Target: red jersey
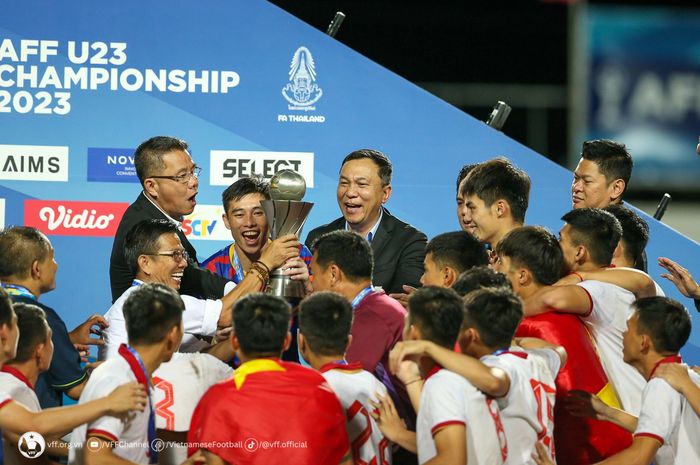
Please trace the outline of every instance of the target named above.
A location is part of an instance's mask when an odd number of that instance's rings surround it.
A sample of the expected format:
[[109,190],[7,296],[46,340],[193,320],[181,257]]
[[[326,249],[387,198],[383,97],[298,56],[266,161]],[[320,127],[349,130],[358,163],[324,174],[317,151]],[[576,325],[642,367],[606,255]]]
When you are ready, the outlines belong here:
[[574,417],[565,410],[565,399],[570,391],[579,390],[598,395],[608,404],[619,407],[617,396],[603,369],[591,337],[583,322],[576,315],[549,312],[523,319],[516,333],[516,337],[535,337],[563,347],[568,355],[566,364],[561,368],[555,382],[557,391],[554,412],[554,438],[556,459],[559,464],[576,465],[595,463],[613,455],[631,445],[632,437],[630,433],[612,423],[586,418]]

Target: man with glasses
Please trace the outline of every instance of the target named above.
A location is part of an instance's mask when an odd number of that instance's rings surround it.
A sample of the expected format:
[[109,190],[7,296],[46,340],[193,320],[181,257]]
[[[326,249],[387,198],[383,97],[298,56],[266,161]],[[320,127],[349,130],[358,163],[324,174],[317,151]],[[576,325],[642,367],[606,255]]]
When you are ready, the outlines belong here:
[[113,245],[110,262],[110,280],[113,303],[131,286],[134,275],[127,263],[124,252],[124,241],[127,233],[137,222],[148,219],[166,219],[178,226],[177,235],[188,257],[180,288],[181,293],[211,299],[217,299],[233,288],[232,282],[226,290],[228,280],[199,267],[196,251],[179,227],[184,216],[191,214],[195,208],[198,189],[198,179],[201,169],[195,165],[188,151],[188,146],[185,141],[172,137],[156,136],[142,143],[136,150],[134,162],[143,190],[136,200],[126,211],[119,225]]
[[[178,227],[170,221],[162,219],[152,219],[139,222],[127,233],[124,242],[124,253],[127,263],[134,276],[130,287],[118,298],[104,316],[109,325],[103,332],[105,344],[99,349],[99,360],[109,359],[116,354],[121,344],[127,341],[127,328],[122,308],[128,297],[144,283],[161,283],[177,291],[181,289],[181,283],[189,265],[188,254],[180,240]],[[210,344],[202,339],[213,337],[218,327],[229,327],[231,323],[231,315],[233,304],[243,295],[262,290],[265,284],[265,280],[256,267],[230,292],[219,299],[201,299],[186,295],[181,295],[186,310],[183,314],[184,335],[181,348],[181,352],[192,352],[207,349]],[[285,248],[274,245],[265,249],[257,262],[271,269],[277,268],[286,261]]]

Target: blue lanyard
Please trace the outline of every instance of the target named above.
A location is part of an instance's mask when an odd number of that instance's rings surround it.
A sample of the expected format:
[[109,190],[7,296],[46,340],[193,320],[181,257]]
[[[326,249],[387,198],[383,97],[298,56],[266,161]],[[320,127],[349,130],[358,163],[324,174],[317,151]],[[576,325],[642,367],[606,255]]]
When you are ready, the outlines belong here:
[[230,263],[232,264],[235,273],[236,283],[240,283],[244,279],[244,275],[242,266],[240,260],[236,251],[235,250],[235,242],[231,244],[229,254]]
[[2,286],[7,292],[10,296],[23,297],[29,298],[36,301],[37,297],[32,294],[28,289],[24,287],[19,285],[9,284],[2,284]]
[[360,291],[355,297],[352,301],[351,304],[353,311],[359,305],[364,298],[374,290],[372,285],[370,283],[370,285]]
[[[143,377],[146,381],[148,388],[149,407],[150,407],[148,427],[148,438],[150,455],[149,460],[149,464],[157,464],[158,462],[157,456],[158,452],[155,448],[156,431],[154,407],[152,401],[151,392],[152,390],[148,375],[142,360],[136,351],[128,345],[125,345],[126,348],[138,362],[142,371]],[[138,373],[134,373],[138,381],[139,378]]]

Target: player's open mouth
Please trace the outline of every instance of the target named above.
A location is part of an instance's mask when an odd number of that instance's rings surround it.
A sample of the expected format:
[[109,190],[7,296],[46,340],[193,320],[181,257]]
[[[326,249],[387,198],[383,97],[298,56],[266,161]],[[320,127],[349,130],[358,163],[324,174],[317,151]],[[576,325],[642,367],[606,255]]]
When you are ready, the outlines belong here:
[[179,284],[181,282],[183,274],[183,272],[176,272],[178,273],[173,273],[171,274],[171,278]]
[[255,245],[260,235],[260,231],[246,231],[242,233],[243,238],[246,244],[251,245]]

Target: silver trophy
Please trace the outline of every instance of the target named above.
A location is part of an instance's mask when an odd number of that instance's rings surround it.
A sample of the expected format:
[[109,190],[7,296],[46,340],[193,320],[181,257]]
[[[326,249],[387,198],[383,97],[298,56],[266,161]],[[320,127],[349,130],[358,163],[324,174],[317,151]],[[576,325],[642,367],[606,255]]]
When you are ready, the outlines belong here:
[[[294,234],[300,237],[302,229],[313,206],[313,203],[301,201],[306,191],[306,184],[303,176],[291,170],[281,170],[272,177],[270,184],[270,192],[271,200],[264,200],[260,202],[265,212],[271,237],[274,240],[283,235]],[[283,274],[283,269],[275,269],[270,274],[270,281],[267,292],[271,294],[288,300],[295,301],[301,300],[304,296],[304,286],[302,282],[292,280]]]

